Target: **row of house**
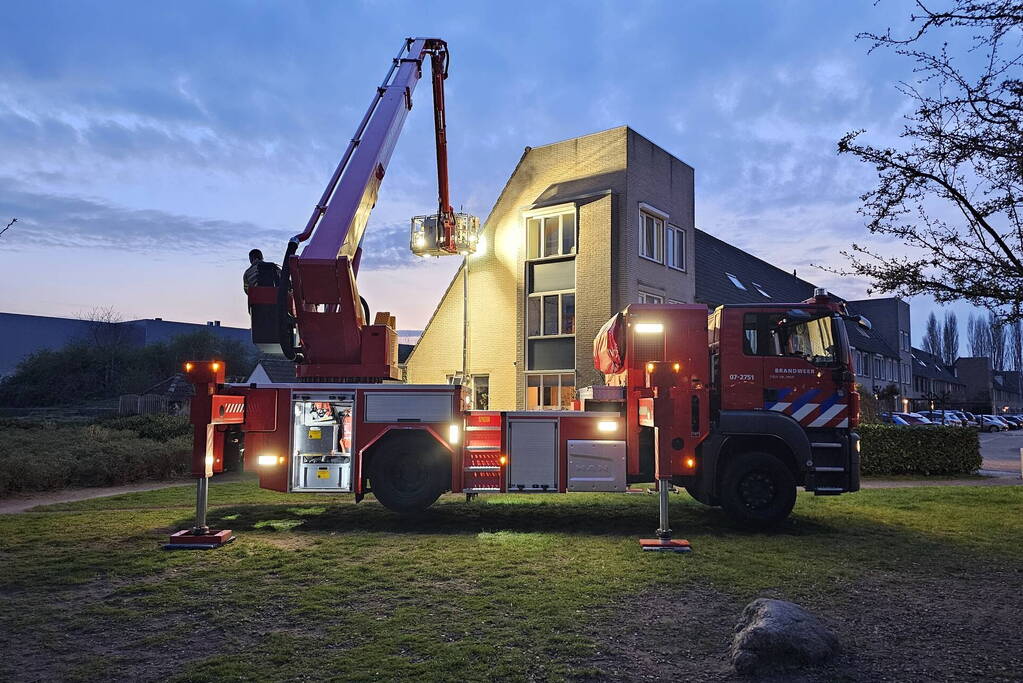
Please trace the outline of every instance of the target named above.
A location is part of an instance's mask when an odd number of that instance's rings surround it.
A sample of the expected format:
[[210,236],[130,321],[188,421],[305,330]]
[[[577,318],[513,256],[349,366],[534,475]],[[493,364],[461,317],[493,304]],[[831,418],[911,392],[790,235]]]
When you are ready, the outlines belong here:
[[[552,409],[569,407],[578,387],[603,383],[591,360],[591,342],[604,321],[630,303],[702,303],[709,306],[806,300],[816,286],[695,227],[693,168],[628,127],[621,127],[525,150],[482,227],[486,250],[469,258],[454,277],[405,363],[406,380],[413,383],[466,382],[472,389],[476,409]],[[1018,374],[993,372],[987,359],[962,359],[952,368],[911,345],[910,306],[898,298],[848,301],[850,311],[870,318],[874,329],[848,324],[859,383],[885,401],[889,409],[920,409],[934,405],[971,408],[980,412],[1023,411]],[[468,304],[463,310],[462,291],[468,291]],[[463,380],[463,345],[467,364]]]

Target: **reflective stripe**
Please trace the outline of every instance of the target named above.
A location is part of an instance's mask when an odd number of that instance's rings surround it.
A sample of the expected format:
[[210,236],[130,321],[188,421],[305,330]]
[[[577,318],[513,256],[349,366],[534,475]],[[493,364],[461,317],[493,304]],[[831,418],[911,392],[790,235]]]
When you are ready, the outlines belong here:
[[848,426],[848,418],[844,418],[836,425],[834,425],[838,428],[847,428]]
[[807,403],[796,411],[792,416],[795,420],[800,421],[814,411],[819,405],[815,403]]
[[780,402],[773,405],[769,407],[769,410],[783,412],[792,404],[785,402]]
[[844,410],[848,406],[845,404],[835,404],[826,410],[812,422],[810,423],[809,427],[822,427]]

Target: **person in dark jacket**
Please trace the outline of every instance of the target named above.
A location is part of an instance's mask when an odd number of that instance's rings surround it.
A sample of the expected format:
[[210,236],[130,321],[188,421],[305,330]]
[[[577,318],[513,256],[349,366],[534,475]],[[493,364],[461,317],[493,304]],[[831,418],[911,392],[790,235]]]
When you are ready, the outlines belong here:
[[254,249],[249,252],[250,265],[243,275],[243,283],[244,291],[247,293],[250,287],[257,286],[278,286],[280,282],[281,269],[277,264],[264,261],[262,253],[259,249]]

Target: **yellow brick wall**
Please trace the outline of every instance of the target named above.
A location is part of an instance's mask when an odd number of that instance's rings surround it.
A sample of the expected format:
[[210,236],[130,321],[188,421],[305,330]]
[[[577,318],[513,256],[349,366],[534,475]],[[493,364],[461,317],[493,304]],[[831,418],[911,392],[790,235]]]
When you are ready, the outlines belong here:
[[[558,202],[558,198],[594,193],[595,197],[579,201],[579,241],[577,263],[577,370],[584,373],[577,381],[578,386],[594,383],[591,358],[592,339],[600,324],[610,316],[611,210],[614,193],[624,192],[627,137],[628,128],[622,127],[525,151],[483,226],[485,251],[471,259],[468,278],[470,310],[469,373],[490,375],[490,408],[500,410],[523,408],[525,379],[524,300],[525,211],[537,202]],[[409,383],[446,381],[446,376],[461,368],[461,344],[462,286],[457,274],[407,363]],[[599,194],[610,189],[612,196]]]
[[462,370],[463,307],[463,291],[461,269],[459,269],[423,333],[413,352],[406,361],[406,382],[417,384],[443,384],[448,382],[448,376]]

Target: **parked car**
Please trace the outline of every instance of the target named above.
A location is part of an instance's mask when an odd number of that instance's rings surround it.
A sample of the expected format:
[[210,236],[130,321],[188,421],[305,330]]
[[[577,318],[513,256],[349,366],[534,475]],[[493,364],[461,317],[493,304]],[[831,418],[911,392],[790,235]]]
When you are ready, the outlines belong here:
[[965,425],[971,425],[975,424],[975,419],[963,411],[950,411]]
[[977,416],[980,420],[980,427],[982,431],[993,432],[1002,431],[1008,429],[1007,424],[994,415],[981,414]]
[[1001,415],[998,417],[1009,424],[1011,429],[1020,429],[1023,425],[1023,420],[1016,416],[1012,415]]
[[918,413],[909,413],[901,412],[893,414],[900,417],[911,425],[930,425],[934,423],[927,417]]
[[911,424],[909,422],[898,414],[886,413],[881,413],[880,418],[883,423],[890,424],[897,426],[907,426]]
[[963,421],[953,413],[949,411],[943,411],[935,410],[933,411],[920,411],[920,415],[927,417],[931,422],[947,426],[964,426]]

